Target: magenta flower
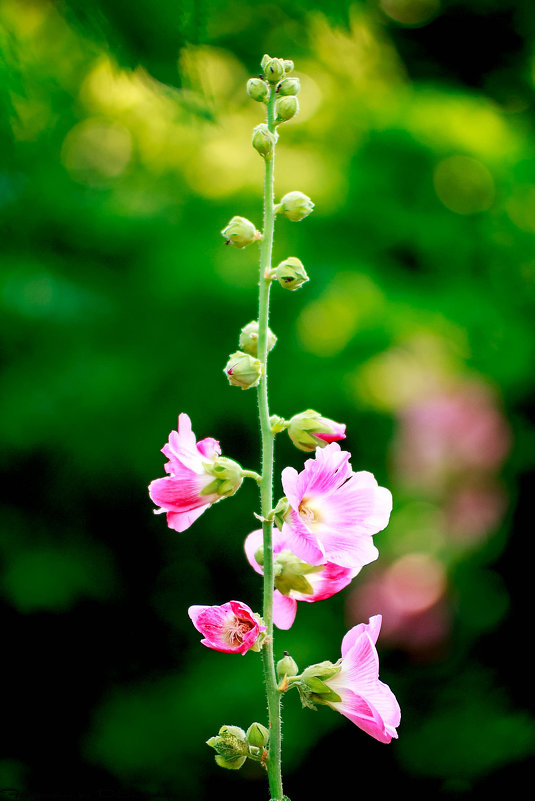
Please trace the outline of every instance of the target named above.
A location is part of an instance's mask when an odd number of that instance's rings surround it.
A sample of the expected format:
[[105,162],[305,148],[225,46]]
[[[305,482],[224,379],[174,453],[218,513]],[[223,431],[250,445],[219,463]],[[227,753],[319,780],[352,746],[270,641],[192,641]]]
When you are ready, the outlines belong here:
[[366,471],[353,472],[349,463],[350,453],[341,450],[337,443],[332,443],[322,448],[317,448],[315,458],[307,460],[303,471],[299,474],[292,466],[282,470],[282,482],[290,508],[283,525],[283,531],[287,537],[290,550],[305,562],[314,565],[330,562],[343,567],[359,569],[377,558],[378,553],[371,536],[387,527],[392,506],[392,497],[389,490],[379,486],[373,475]]
[[339,701],[324,701],[330,706],[342,714],[364,731],[381,742],[386,743],[397,737],[396,727],[400,724],[401,715],[400,708],[395,696],[388,686],[379,680],[379,661],[375,646],[381,626],[382,619],[381,614],[371,617],[368,624],[358,624],[347,632],[343,639],[341,648],[342,658],[339,663],[340,669],[333,677],[323,679],[324,684],[340,697]]
[[[292,538],[275,527],[272,535],[275,570],[275,586],[273,602],[273,620],[278,629],[289,629],[294,622],[297,610],[297,601],[315,602],[326,599],[345,588],[359,571],[359,568],[347,568],[329,562],[319,566],[313,566],[303,562],[290,551]],[[256,557],[262,560],[263,530],[255,530],[247,537],[244,546],[248,561],[257,573],[263,574],[263,568]]]
[[167,512],[167,526],[179,532],[186,530],[203,512],[210,505],[224,497],[234,494],[242,483],[241,467],[231,460],[220,456],[221,450],[218,442],[210,436],[197,442],[192,429],[189,416],[184,413],[179,415],[177,431],[170,432],[168,441],[161,450],[169,460],[163,467],[169,475],[152,481],[149,486],[149,494],[153,502],[160,507],[155,513]]
[[[188,609],[188,613],[195,627],[205,637],[200,641],[206,647],[226,653],[240,653],[244,655],[247,651],[255,646],[259,637],[267,628],[246,604],[236,601],[231,601],[220,606],[192,606]],[[259,650],[258,646],[255,650]]]

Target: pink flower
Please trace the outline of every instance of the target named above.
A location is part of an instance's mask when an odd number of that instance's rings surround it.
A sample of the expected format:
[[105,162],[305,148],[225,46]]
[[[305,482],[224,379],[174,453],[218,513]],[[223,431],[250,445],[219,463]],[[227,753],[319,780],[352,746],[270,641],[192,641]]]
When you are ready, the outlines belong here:
[[195,627],[206,638],[200,641],[206,647],[226,653],[239,653],[243,655],[250,649],[254,647],[259,636],[266,628],[246,604],[236,601],[231,601],[220,606],[192,606],[188,609],[188,613]]
[[[326,599],[345,588],[359,571],[359,568],[347,568],[329,562],[319,566],[312,566],[301,561],[291,551],[291,537],[275,528],[272,535],[275,570],[275,586],[273,602],[273,620],[278,629],[290,629],[295,619],[297,608],[297,601],[315,602]],[[263,574],[263,569],[256,557],[262,553],[263,539],[263,530],[255,530],[247,537],[244,546],[248,561],[257,573]]]
[[364,731],[381,742],[386,743],[397,737],[396,727],[399,725],[401,716],[400,708],[395,696],[388,686],[379,680],[379,661],[375,646],[381,626],[381,614],[371,617],[368,624],[358,624],[347,632],[342,641],[340,669],[334,676],[322,679],[325,684],[340,697],[340,701],[326,701],[327,704],[342,714]]
[[341,450],[337,443],[332,443],[322,448],[317,448],[315,458],[307,460],[303,471],[299,475],[294,468],[288,467],[282,471],[282,482],[287,499],[291,508],[285,519],[283,531],[288,538],[290,550],[307,563],[317,565],[331,562],[339,566],[359,569],[377,558],[378,553],[371,536],[387,526],[392,506],[392,496],[388,489],[380,487],[372,474],[365,471],[353,472],[349,463],[350,453]]
[[197,442],[191,426],[191,421],[187,414],[183,413],[179,415],[177,431],[170,432],[168,441],[161,450],[169,460],[163,467],[169,475],[152,481],[149,486],[149,494],[154,503],[160,507],[156,513],[167,512],[167,526],[179,532],[186,530],[203,512],[209,506],[222,498],[232,494],[239,488],[242,480],[240,465],[223,457],[218,458],[221,452],[219,444],[215,439],[209,437]]

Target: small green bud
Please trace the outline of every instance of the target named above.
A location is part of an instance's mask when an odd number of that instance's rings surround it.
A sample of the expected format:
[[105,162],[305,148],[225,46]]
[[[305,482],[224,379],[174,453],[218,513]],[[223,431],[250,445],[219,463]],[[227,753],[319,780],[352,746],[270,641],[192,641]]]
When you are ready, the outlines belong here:
[[286,194],[275,208],[276,213],[280,212],[284,213],[286,217],[292,221],[300,221],[309,215],[314,210],[314,204],[310,198],[300,191],[293,191]]
[[277,87],[277,93],[281,96],[294,96],[298,94],[300,90],[300,79],[294,76],[284,78]]
[[274,148],[276,141],[276,136],[271,132],[266,124],[262,123],[255,127],[253,131],[252,144],[258,153],[268,161],[272,158]]
[[278,83],[284,76],[285,72],[284,61],[278,58],[271,58],[269,55],[265,54],[262,60],[261,64],[265,78],[271,83]]
[[226,758],[221,755],[217,754],[215,758],[216,763],[221,767],[228,769],[236,770],[241,768],[245,762],[247,758],[246,756],[240,756],[233,758]]
[[254,558],[258,564],[258,565],[263,566],[264,562],[264,549],[262,545],[254,554]]
[[[253,356],[257,357],[258,337],[258,321],[252,321],[242,328],[240,333],[239,344],[241,350]],[[268,353],[273,349],[278,339],[268,327],[267,334],[267,349]]]
[[276,103],[276,111],[277,115],[276,120],[278,122],[284,122],[289,120],[297,114],[299,110],[298,98],[292,95],[290,96],[283,97]]
[[285,496],[278,501],[278,502],[273,511],[273,520],[278,529],[282,530],[283,525],[286,518],[291,508],[288,500]]
[[294,68],[294,63],[292,60],[288,60],[284,59],[283,62],[285,73],[288,74],[292,72]]
[[245,218],[240,216],[234,216],[227,225],[221,232],[222,236],[226,239],[226,244],[230,244],[239,248],[243,248],[261,239],[261,234],[256,229],[253,223]]
[[249,354],[241,351],[237,351],[230,356],[224,371],[231,385],[247,389],[258,385],[264,371],[263,365],[260,361]]
[[250,98],[258,102],[265,102],[267,99],[269,90],[267,84],[262,79],[256,78],[250,78],[247,83],[247,93]]
[[284,657],[280,660],[279,660],[276,667],[278,679],[281,680],[285,677],[290,677],[297,676],[299,672],[298,666],[293,658],[285,650]]
[[271,415],[269,419],[272,434],[276,434],[280,433],[288,428],[289,422],[283,418],[277,415]]
[[302,263],[297,257],[289,257],[279,264],[275,270],[275,277],[282,287],[289,290],[296,290],[309,280],[308,276]]
[[264,747],[268,744],[269,738],[269,732],[267,728],[258,722],[254,722],[248,728],[246,737],[249,744],[258,748]]

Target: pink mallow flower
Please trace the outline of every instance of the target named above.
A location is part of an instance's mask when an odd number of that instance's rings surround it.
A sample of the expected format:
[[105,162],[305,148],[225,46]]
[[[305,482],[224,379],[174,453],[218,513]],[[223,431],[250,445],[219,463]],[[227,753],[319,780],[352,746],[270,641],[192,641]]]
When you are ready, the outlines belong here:
[[[316,566],[305,563],[291,552],[291,537],[275,528],[272,535],[274,561],[275,583],[273,602],[273,620],[278,629],[290,629],[295,619],[298,601],[314,602],[326,599],[345,588],[359,571],[359,568],[347,568],[328,562],[322,565]],[[255,530],[247,537],[244,546],[248,561],[257,573],[263,574],[263,530]]]
[[282,470],[282,483],[290,507],[284,518],[283,533],[287,536],[290,550],[305,562],[315,565],[331,562],[339,566],[359,569],[377,558],[378,553],[371,536],[387,527],[392,507],[392,497],[389,490],[379,486],[373,475],[366,471],[353,472],[349,460],[351,454],[341,450],[337,443],[332,443],[322,448],[317,448],[315,458],[307,460],[303,471],[299,473],[291,466]]
[[[400,707],[394,694],[388,686],[379,680],[379,661],[375,645],[380,631],[382,619],[380,615],[371,617],[368,624],[358,624],[347,632],[343,639],[341,648],[342,658],[329,670],[329,662],[307,668],[303,673],[302,678],[306,686],[307,679],[320,693],[312,692],[311,700],[316,703],[322,703],[330,706],[380,742],[387,743],[398,736],[396,729],[400,722],[401,716]],[[328,687],[326,693],[319,684],[314,682],[313,676],[321,677],[321,682]],[[340,700],[333,700],[336,696]]]
[[202,606],[196,605],[189,607],[188,613],[195,627],[205,637],[200,641],[206,647],[226,653],[239,653],[243,655],[252,648],[258,650],[266,627],[258,616],[244,603],[237,601],[231,601],[219,606]]
[[170,433],[168,441],[161,450],[169,460],[163,467],[169,475],[152,481],[149,486],[149,494],[152,500],[159,508],[156,513],[166,512],[168,526],[179,532],[186,530],[203,512],[210,505],[225,497],[234,494],[242,483],[242,471],[240,466],[231,460],[220,456],[221,452],[219,442],[209,436],[197,442],[188,414],[180,413],[177,430]]

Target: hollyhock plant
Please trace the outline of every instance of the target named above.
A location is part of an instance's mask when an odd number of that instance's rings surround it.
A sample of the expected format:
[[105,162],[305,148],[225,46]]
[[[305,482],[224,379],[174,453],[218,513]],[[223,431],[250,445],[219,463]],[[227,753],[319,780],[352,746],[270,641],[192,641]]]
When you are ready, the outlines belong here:
[[260,618],[244,603],[237,601],[231,601],[219,606],[204,606],[194,605],[189,608],[188,613],[195,627],[205,638],[200,642],[209,648],[226,653],[239,653],[243,655],[250,649],[259,650],[262,634],[266,629]]
[[335,664],[325,662],[308,667],[302,675],[290,681],[298,686],[304,705],[313,707],[316,703],[329,705],[371,736],[383,743],[388,743],[397,736],[396,727],[400,724],[401,715],[400,708],[395,696],[388,686],[379,680],[379,661],[375,645],[380,631],[382,619],[381,614],[370,618],[368,624],[359,624],[350,629],[343,638],[341,650],[342,658]]
[[282,472],[282,483],[290,508],[284,520],[283,530],[291,544],[291,550],[305,562],[315,565],[331,562],[340,566],[359,569],[377,558],[378,553],[371,536],[384,529],[388,523],[392,506],[392,498],[389,490],[379,486],[373,475],[366,471],[353,472],[349,460],[351,454],[341,450],[336,441],[323,448],[317,448],[315,458],[307,460],[303,471],[299,473],[292,467],[286,467]]
[[298,449],[308,452],[312,452],[318,447],[324,447],[332,442],[346,439],[346,426],[324,417],[313,410],[308,410],[292,417],[289,422],[288,429],[289,437]]
[[[295,619],[298,601],[314,602],[326,599],[345,588],[358,573],[360,568],[347,568],[328,562],[322,565],[314,566],[303,562],[291,552],[292,538],[275,528],[273,534],[273,553],[274,557],[275,589],[273,599],[273,621],[278,628],[286,630],[291,627]],[[247,559],[256,572],[263,575],[263,530],[255,530],[247,537],[244,546]]]
[[170,433],[168,441],[161,450],[169,460],[163,467],[169,475],[152,481],[149,486],[149,494],[152,500],[159,508],[156,513],[166,513],[168,526],[179,532],[186,530],[204,512],[207,507],[223,498],[234,494],[242,483],[243,472],[237,463],[220,456],[221,452],[219,442],[209,436],[197,442],[188,414],[179,414],[177,430]]

